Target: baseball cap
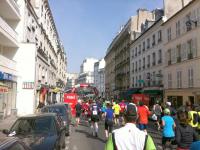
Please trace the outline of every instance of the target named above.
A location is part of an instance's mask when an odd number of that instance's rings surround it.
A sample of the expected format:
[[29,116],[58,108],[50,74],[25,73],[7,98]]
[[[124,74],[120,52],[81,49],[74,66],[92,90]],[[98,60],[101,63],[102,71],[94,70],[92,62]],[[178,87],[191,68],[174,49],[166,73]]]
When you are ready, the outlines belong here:
[[165,108],[164,111],[165,114],[170,114],[170,110],[167,108]]
[[135,104],[131,103],[129,103],[126,108],[126,111],[125,112],[126,116],[137,116],[137,106]]

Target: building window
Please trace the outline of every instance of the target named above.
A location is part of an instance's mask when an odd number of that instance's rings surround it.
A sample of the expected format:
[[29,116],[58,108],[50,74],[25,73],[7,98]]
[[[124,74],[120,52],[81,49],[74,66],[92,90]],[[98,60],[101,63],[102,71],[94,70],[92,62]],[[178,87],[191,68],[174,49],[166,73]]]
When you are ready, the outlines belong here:
[[168,73],[168,88],[172,88],[172,74],[170,73]]
[[180,35],[180,21],[176,22],[176,37],[179,37]]
[[135,49],[135,56],[137,56],[137,46]]
[[193,68],[189,68],[191,69],[188,69],[188,85],[189,87],[193,87],[193,82],[194,84],[193,80],[194,82],[193,77],[194,75]]
[[192,59],[193,58],[192,45],[192,40],[189,40],[187,43],[188,55],[188,59]]
[[182,88],[182,72],[181,71],[177,71],[177,88]]
[[132,65],[132,73],[134,73],[134,62]]
[[152,37],[152,46],[155,46],[156,42],[155,44],[155,33]]
[[160,29],[158,32],[158,43],[162,41],[162,31]]
[[158,52],[158,64],[161,64],[162,62],[162,52],[161,48]]
[[147,58],[147,62],[148,62],[147,66],[149,69],[150,65],[150,55],[148,55]]
[[134,58],[134,50],[132,50],[132,58]]
[[143,69],[145,69],[145,56],[143,59]]
[[167,29],[167,32],[168,42],[171,40],[171,27]]
[[153,58],[152,62],[152,66],[155,66],[156,64],[156,56],[155,51],[152,55],[152,60]]
[[171,50],[170,48],[167,52],[167,56],[168,58],[167,57],[168,63],[168,65],[171,65]]
[[177,53],[177,63],[181,62],[181,45],[179,45],[181,44],[177,45],[177,50],[176,55]]
[[139,52],[138,52],[140,56],[141,52],[141,45],[139,45]]
[[138,65],[136,60],[135,72],[137,72],[137,69]]
[[139,75],[139,87],[141,87],[141,75]]
[[141,60],[139,60],[139,72],[141,69]]
[[148,37],[147,42],[147,49],[151,48],[150,47],[150,39]]
[[145,40],[143,43],[143,53],[145,50]]

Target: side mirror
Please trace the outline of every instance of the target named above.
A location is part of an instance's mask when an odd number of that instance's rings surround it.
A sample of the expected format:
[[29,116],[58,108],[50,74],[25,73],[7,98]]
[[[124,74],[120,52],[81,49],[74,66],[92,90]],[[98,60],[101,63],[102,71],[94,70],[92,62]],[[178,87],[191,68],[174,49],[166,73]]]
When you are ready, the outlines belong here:
[[9,130],[7,129],[5,129],[1,132],[7,135],[9,134]]

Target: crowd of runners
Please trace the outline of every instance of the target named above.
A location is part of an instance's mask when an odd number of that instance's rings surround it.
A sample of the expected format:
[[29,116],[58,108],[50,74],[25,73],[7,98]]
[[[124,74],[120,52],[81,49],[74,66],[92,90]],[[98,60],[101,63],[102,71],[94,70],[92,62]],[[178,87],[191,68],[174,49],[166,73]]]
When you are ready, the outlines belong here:
[[[151,137],[148,133],[149,120],[155,125],[155,129],[162,132],[162,149],[171,149],[173,145],[177,145],[177,150],[190,150],[188,149],[196,150],[200,149],[200,142],[198,141],[200,136],[200,106],[196,105],[192,105],[191,103],[187,102],[185,106],[181,106],[180,108],[176,109],[172,107],[171,102],[166,102],[161,105],[158,100],[151,108],[151,110],[141,101],[136,104],[123,100],[119,102],[114,100],[109,101],[101,100],[94,100],[82,101],[80,99],[75,107],[76,111],[76,126],[78,126],[80,122],[80,117],[88,123],[91,129],[92,135],[98,137],[98,121],[105,121],[105,137],[107,141],[106,146],[106,150],[122,149],[126,150],[126,148],[122,147],[126,145],[127,150],[133,146],[137,150],[141,148],[151,150],[156,149],[153,141]],[[113,132],[113,127],[117,128]],[[123,134],[119,133],[123,132]]]

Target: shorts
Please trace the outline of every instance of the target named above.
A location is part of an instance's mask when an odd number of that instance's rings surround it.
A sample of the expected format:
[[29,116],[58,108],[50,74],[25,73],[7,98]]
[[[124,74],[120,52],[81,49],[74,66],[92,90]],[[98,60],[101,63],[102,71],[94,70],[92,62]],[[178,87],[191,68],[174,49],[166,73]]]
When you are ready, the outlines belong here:
[[94,122],[98,122],[99,120],[99,116],[97,115],[92,115],[91,117],[91,121]]
[[119,114],[115,114],[115,118],[119,119],[117,118],[119,118]]
[[105,130],[108,130],[109,133],[112,133],[113,125],[113,120],[109,119],[106,119],[105,122]]
[[124,112],[120,112],[120,116],[123,117],[125,113]]
[[174,137],[162,137],[162,144],[165,145],[166,145],[167,141],[168,142],[172,143],[174,141]]
[[80,112],[76,112],[76,118],[80,118],[81,113]]
[[139,128],[140,130],[144,130],[147,129],[147,124],[139,124]]

